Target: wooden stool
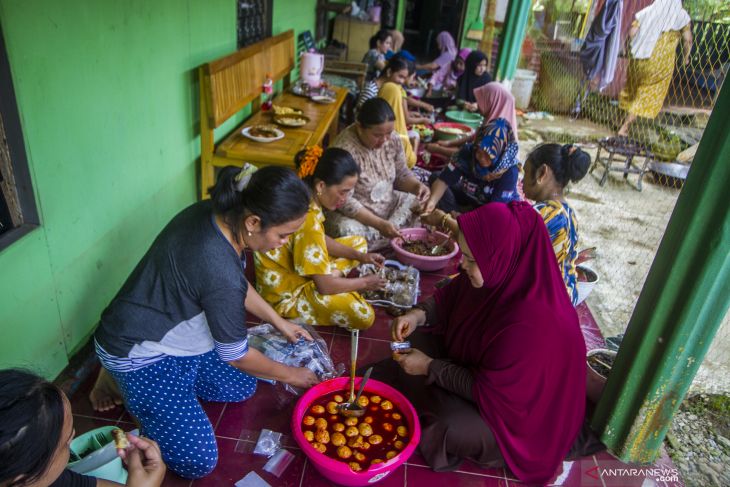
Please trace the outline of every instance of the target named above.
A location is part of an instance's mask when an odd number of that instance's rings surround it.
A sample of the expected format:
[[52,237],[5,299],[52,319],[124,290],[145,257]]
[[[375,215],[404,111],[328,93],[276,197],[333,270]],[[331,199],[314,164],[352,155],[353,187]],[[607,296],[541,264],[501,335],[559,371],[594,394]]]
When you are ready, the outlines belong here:
[[[604,186],[608,178],[609,171],[614,171],[623,172],[624,179],[627,179],[629,173],[638,174],[637,190],[642,191],[642,180],[646,172],[650,170],[650,165],[654,157],[652,153],[644,146],[625,137],[609,137],[600,140],[598,144],[598,149],[595,160],[592,165],[589,172],[592,173],[598,164],[603,166],[604,172],[599,183],[600,186]],[[641,157],[645,159],[641,165],[634,162],[634,157]],[[606,150],[608,153],[608,157],[601,157],[601,150]]]

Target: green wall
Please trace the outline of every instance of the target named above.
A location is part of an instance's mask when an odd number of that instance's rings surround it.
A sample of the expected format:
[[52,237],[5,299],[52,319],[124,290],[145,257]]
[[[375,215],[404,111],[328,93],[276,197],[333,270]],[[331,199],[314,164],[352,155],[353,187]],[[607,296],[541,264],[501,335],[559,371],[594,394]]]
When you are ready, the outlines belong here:
[[[42,227],[0,252],[0,367],[26,365],[52,378],[67,364],[68,357],[89,338],[102,311],[161,228],[178,211],[196,200],[196,163],[199,154],[197,65],[235,51],[236,35],[235,0],[0,0],[0,16],[8,54]],[[273,25],[274,34],[289,29],[314,28],[314,0],[276,0]]]

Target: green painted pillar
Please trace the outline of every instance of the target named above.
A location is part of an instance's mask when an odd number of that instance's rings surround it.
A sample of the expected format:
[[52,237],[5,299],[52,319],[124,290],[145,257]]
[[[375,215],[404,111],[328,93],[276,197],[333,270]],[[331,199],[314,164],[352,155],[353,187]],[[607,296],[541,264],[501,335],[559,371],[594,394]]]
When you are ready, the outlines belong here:
[[396,24],[396,29],[402,32],[404,31],[405,17],[406,0],[399,0],[397,5]]
[[499,53],[495,73],[495,79],[498,81],[512,80],[516,70],[521,53],[521,49],[527,29],[527,24],[532,3],[532,0],[510,0],[501,35]]
[[646,463],[655,460],[674,414],[682,401],[727,311],[730,300],[730,205],[727,188],[730,181],[730,131],[724,119],[730,111],[730,85],[725,85],[720,93],[683,189],[679,197],[631,319],[613,369],[592,421],[594,428],[602,434],[601,439],[624,461]]

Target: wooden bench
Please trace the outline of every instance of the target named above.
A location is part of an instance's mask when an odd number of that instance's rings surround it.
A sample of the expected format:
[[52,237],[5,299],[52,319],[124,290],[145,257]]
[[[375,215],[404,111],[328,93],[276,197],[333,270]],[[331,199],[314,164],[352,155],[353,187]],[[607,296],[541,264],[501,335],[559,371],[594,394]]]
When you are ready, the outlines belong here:
[[[304,147],[321,143],[327,133],[336,134],[339,109],[346,95],[345,89],[336,89],[336,101],[330,104],[317,104],[305,98],[291,94],[287,90],[291,82],[291,73],[295,66],[295,48],[294,33],[290,30],[203,65],[199,68],[200,86],[201,178],[201,198],[207,197],[208,188],[214,184],[216,167],[241,164],[246,161],[257,165],[287,165],[293,167],[295,154]],[[267,73],[274,82],[283,80],[284,91],[273,99],[274,104],[302,109],[310,121],[305,126],[296,128],[280,128],[286,134],[283,139],[267,143],[256,142],[241,135],[242,127],[271,123],[271,112],[262,112],[260,95]],[[216,144],[213,131],[250,104],[253,114]]]

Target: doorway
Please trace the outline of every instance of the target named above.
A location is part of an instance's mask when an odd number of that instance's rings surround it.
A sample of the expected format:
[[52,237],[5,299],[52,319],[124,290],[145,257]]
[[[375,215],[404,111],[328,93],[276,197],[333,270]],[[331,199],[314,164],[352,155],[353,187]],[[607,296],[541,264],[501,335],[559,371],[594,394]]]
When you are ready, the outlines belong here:
[[404,37],[405,37],[404,48],[414,54],[419,62],[429,62],[436,58],[439,53],[435,40],[438,33],[445,30],[452,34],[458,47],[460,41],[464,19],[467,0],[405,0]]

